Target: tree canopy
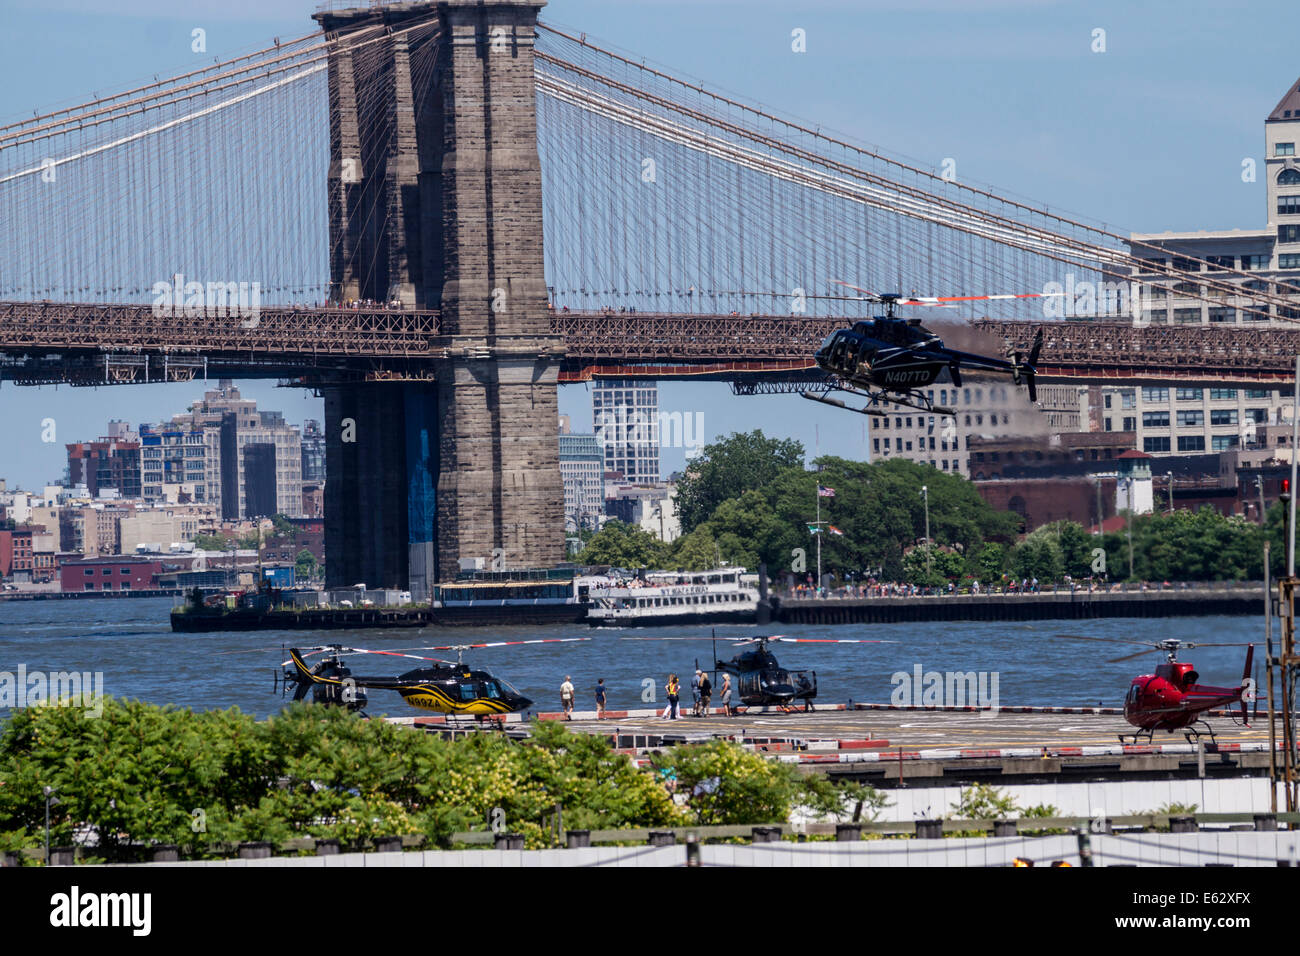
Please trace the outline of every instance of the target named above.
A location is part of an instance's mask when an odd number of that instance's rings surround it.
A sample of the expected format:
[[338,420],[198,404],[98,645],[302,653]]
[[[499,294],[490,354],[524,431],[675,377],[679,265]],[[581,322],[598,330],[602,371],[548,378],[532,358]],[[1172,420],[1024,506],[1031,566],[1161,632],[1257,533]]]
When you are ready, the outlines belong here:
[[[722,562],[754,569],[764,562],[774,580],[788,574],[803,582],[814,573],[819,539],[822,570],[840,581],[875,578],[933,586],[972,580],[995,586],[1006,574],[1047,584],[1064,578],[1121,580],[1129,577],[1127,529],[1098,537],[1073,521],[1057,521],[1021,538],[1022,517],[990,507],[970,480],[901,458],[865,463],[826,455],[805,469],[799,442],[769,439],[758,430],[736,434],[706,447],[678,487],[677,502],[683,535],[669,545],[641,528],[612,521],[588,539],[579,561],[628,568],[702,570]],[[1152,580],[1258,579],[1262,574],[1261,547],[1266,534],[1273,543],[1273,573],[1285,567],[1281,509],[1270,509],[1266,530],[1241,518],[1227,518],[1208,508],[1133,517],[1134,578]],[[925,545],[927,504],[931,544],[928,563]],[[813,534],[819,508],[822,530]],[[819,497],[819,485],[833,493]]]
[[752,489],[760,488],[777,477],[782,471],[793,468],[802,468],[804,449],[800,442],[789,439],[766,438],[759,429],[748,433],[736,433],[704,447],[699,455],[690,462],[678,485],[677,508],[683,532],[688,533],[707,520],[722,502]]

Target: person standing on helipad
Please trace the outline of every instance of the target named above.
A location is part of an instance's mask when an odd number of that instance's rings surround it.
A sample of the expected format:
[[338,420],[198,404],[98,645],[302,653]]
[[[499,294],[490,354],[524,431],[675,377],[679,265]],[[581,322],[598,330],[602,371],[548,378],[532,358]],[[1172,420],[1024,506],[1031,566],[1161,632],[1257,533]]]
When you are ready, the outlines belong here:
[[574,701],[574,687],[571,681],[571,677],[567,675],[560,689],[562,706],[566,720],[571,720]]

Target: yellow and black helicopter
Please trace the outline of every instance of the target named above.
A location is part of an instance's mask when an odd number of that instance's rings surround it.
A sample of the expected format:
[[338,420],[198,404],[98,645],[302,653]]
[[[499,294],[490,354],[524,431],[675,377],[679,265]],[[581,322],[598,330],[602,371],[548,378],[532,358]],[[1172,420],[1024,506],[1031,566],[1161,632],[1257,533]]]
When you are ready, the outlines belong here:
[[[413,648],[417,650],[457,651],[455,662],[396,651],[328,645],[311,648],[305,652],[291,648],[282,674],[277,674],[277,684],[284,692],[294,684],[293,701],[301,701],[310,693],[315,703],[345,707],[359,712],[368,702],[367,689],[395,690],[411,707],[457,716],[490,716],[518,712],[531,708],[533,701],[519,693],[509,682],[486,671],[472,669],[463,662],[463,653],[468,650],[530,644],[565,643],[591,640],[583,638],[558,638]],[[342,658],[346,654],[363,654],[401,657],[424,661],[424,665],[393,677],[355,675]],[[319,661],[310,665],[306,659],[318,655],[326,655]]]
[[[1009,361],[947,348],[939,336],[922,325],[920,319],[896,317],[897,306],[953,307],[958,302],[1049,297],[1064,293],[1042,293],[941,297],[922,297],[893,294],[878,294],[836,279],[837,283],[862,294],[853,298],[885,306],[885,315],[831,332],[814,355],[818,367],[831,376],[830,381],[800,393],[804,398],[869,415],[884,416],[887,412],[876,406],[901,405],[940,415],[955,415],[955,410],[937,404],[921,390],[932,385],[946,369],[954,385],[961,387],[961,369],[1010,373],[1017,386],[1023,382],[1028,388],[1030,400],[1036,402],[1036,366],[1044,335],[1040,328],[1028,357],[1009,350]],[[838,390],[867,398],[865,407],[856,408],[829,395]]]

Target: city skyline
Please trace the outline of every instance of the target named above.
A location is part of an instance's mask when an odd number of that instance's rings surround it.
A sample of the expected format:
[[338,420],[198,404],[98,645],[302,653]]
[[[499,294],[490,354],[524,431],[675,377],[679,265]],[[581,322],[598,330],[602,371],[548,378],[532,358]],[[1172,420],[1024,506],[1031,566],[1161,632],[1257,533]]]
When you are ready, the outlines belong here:
[[[978,10],[950,2],[853,4],[825,3],[792,13],[777,3],[696,7],[674,3],[602,5],[588,0],[551,0],[542,17],[560,28],[579,22],[593,39],[701,79],[708,86],[861,141],[880,142],[889,154],[938,170],[951,158],[960,181],[992,183],[1006,191],[1136,232],[1258,227],[1264,184],[1242,181],[1243,159],[1265,159],[1260,123],[1296,74],[1284,57],[1267,55],[1299,15],[1287,4],[1258,4],[1249,18],[1208,4],[1140,9],[1104,2],[1082,12],[1028,1],[984,4]],[[299,36],[311,31],[312,4],[280,2],[252,5],[200,4],[181,12],[157,3],[118,4],[109,15],[88,4],[65,2],[38,12],[14,3],[1,5],[10,24],[0,48],[12,68],[42,78],[39,84],[14,84],[0,92],[0,116],[13,117],[140,81],[143,63],[162,75],[264,45],[270,35]],[[148,420],[185,402],[187,385],[123,386],[92,390],[46,387],[20,390],[6,383],[0,394],[0,443],[22,451],[0,467],[11,482],[34,486],[62,473],[62,444],[92,438],[98,419]],[[703,441],[755,427],[801,440],[808,452],[868,458],[865,424],[787,396],[736,398],[721,384],[668,382],[659,386],[661,410],[703,415]],[[290,399],[273,382],[238,380],[240,389],[266,407],[280,407],[291,424],[324,417],[321,402],[304,391]],[[594,430],[588,386],[565,386],[558,403],[578,431]],[[661,450],[661,475],[684,467],[685,448]],[[205,30],[204,55],[191,52],[193,29]],[[806,36],[806,52],[793,53],[790,36],[798,29]],[[1196,70],[1198,62],[1222,62],[1225,55],[1232,70]],[[41,441],[47,418],[55,421],[57,441]],[[68,67],[52,75],[41,67],[51,56]],[[38,33],[47,39],[40,49],[22,39]]]

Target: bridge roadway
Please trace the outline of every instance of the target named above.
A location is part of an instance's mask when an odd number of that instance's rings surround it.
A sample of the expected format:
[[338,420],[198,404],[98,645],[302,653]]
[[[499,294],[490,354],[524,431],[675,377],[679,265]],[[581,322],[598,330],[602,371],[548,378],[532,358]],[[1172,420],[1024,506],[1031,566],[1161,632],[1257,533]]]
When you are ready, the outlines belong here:
[[[204,377],[277,378],[308,386],[364,381],[428,381],[433,360],[460,357],[510,357],[526,346],[502,335],[486,347],[443,333],[438,312],[373,309],[263,308],[245,317],[233,308],[187,316],[155,315],[151,305],[0,302],[0,378],[33,385],[61,382],[86,386],[185,380]],[[561,383],[603,376],[634,376],[745,381],[818,377],[810,359],[818,344],[845,320],[781,315],[728,315],[552,311],[551,331],[562,338]],[[1300,328],[1227,325],[1134,325],[1095,321],[1041,322],[1048,333],[1039,366],[1041,381],[1106,382],[1117,380],[1264,383],[1288,381],[1300,346]],[[986,320],[973,323],[991,354],[1001,354],[1009,345],[1027,352],[1039,323]]]

